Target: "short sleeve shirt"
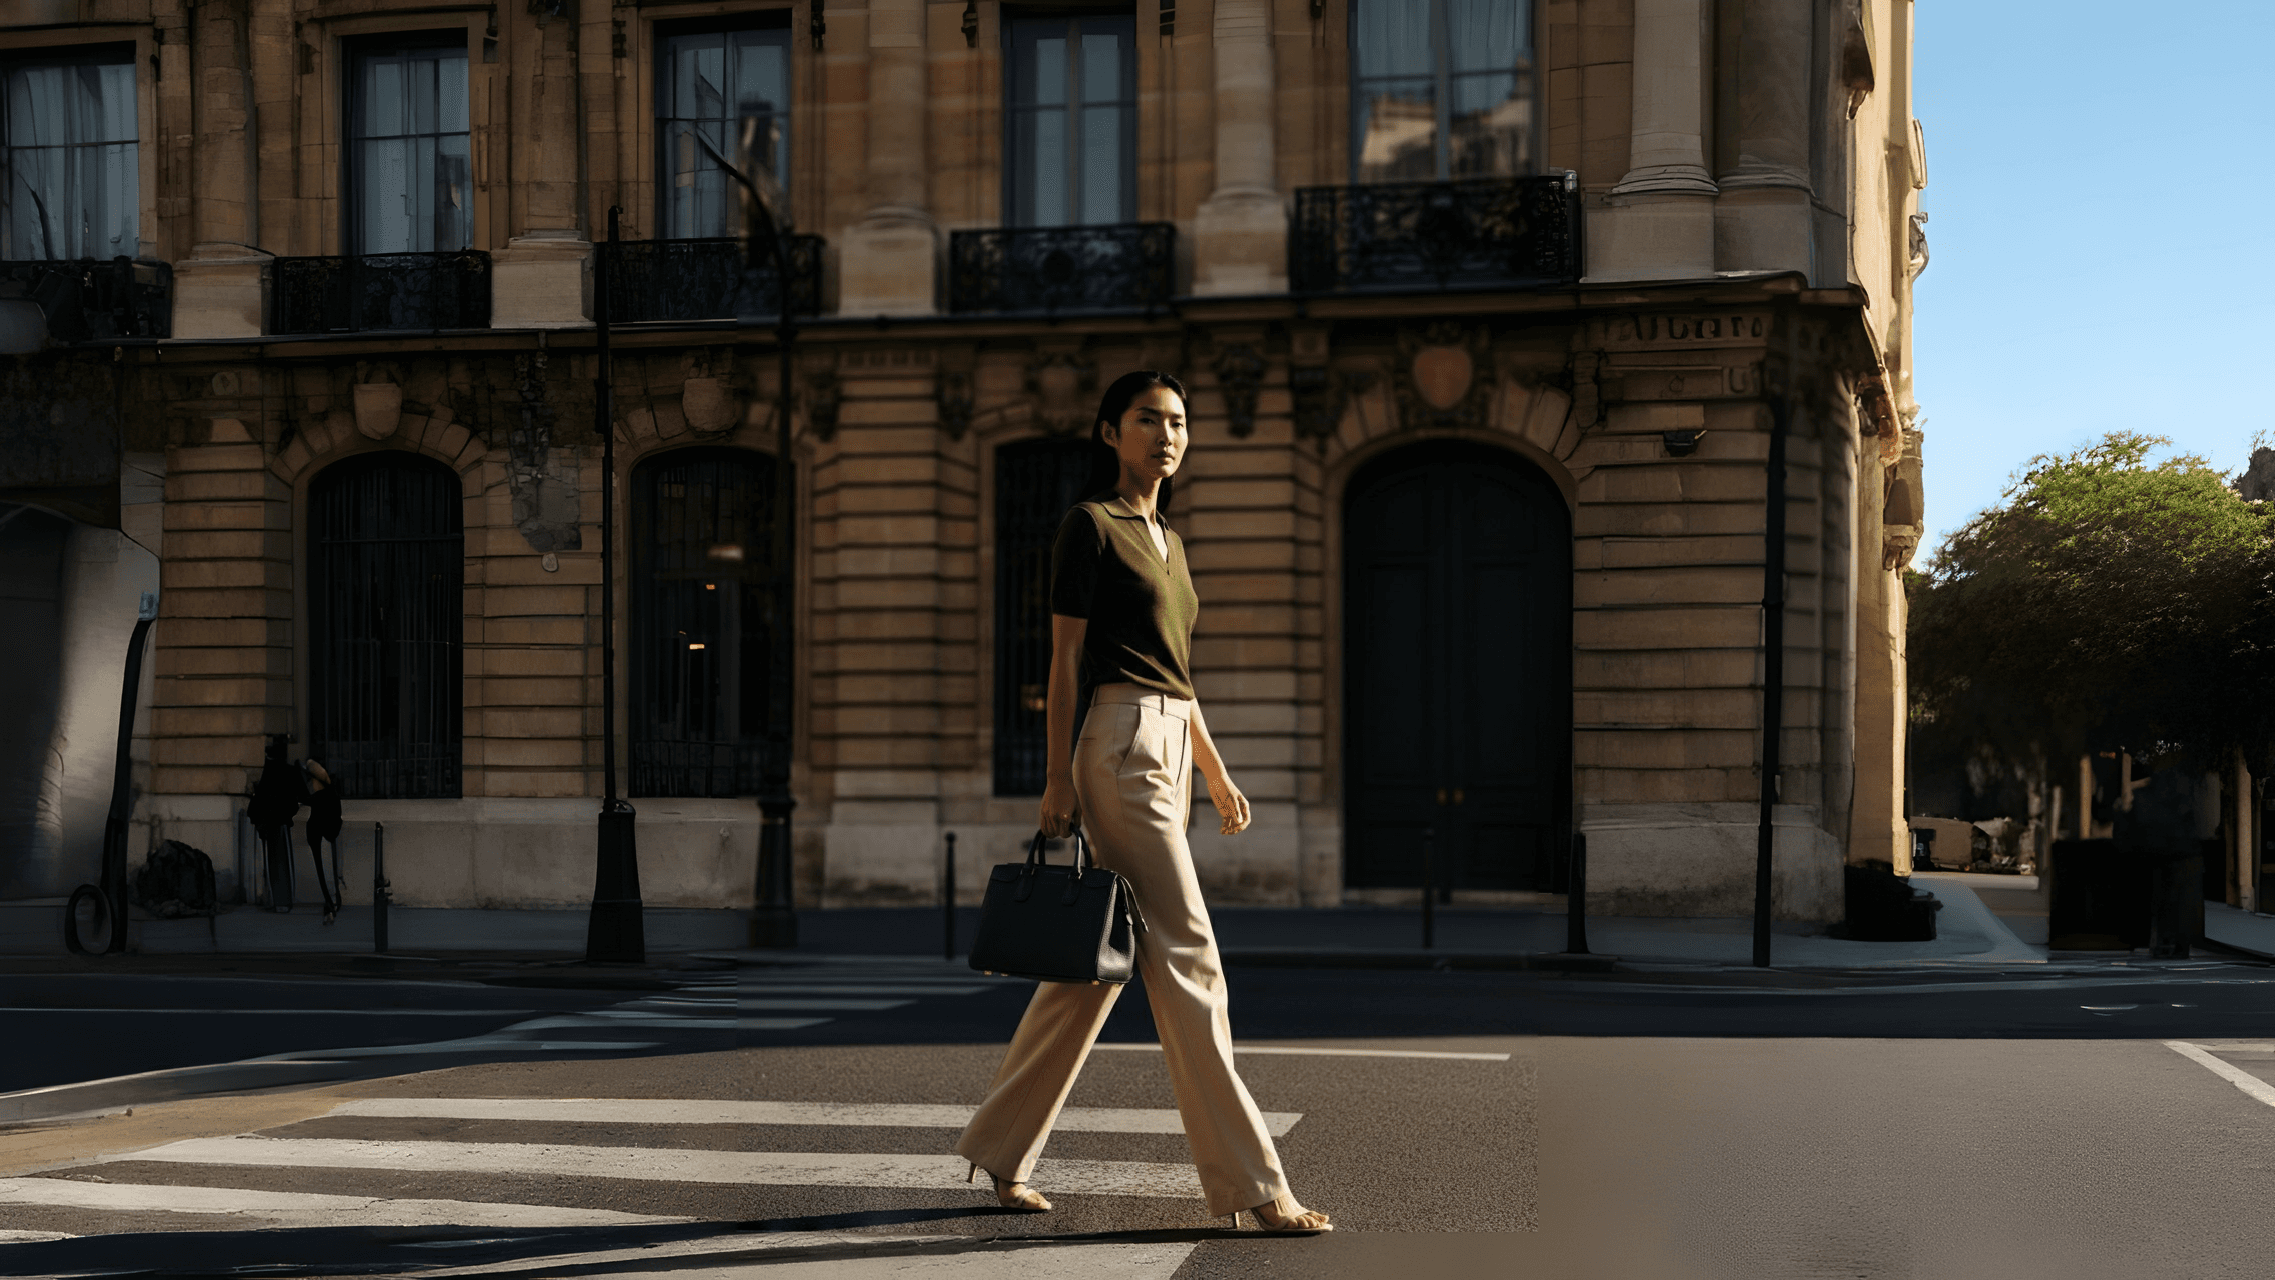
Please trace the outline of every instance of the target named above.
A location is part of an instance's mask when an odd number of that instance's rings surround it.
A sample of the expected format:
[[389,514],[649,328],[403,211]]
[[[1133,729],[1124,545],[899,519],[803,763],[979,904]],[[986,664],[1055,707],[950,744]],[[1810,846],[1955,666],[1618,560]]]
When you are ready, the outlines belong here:
[[1063,520],[1052,551],[1051,612],[1087,620],[1078,684],[1083,695],[1101,684],[1125,682],[1181,699],[1194,698],[1189,668],[1191,632],[1198,606],[1180,537],[1163,525],[1168,555],[1157,550],[1144,518],[1129,513],[1107,493],[1075,505]]

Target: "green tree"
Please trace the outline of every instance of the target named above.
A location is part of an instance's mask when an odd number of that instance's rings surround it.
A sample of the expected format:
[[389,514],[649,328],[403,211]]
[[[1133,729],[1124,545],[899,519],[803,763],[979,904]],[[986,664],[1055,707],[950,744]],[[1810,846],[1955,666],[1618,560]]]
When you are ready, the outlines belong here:
[[1908,651],[1913,719],[1926,736],[2016,763],[2115,749],[2155,758],[2182,752],[2209,765],[2239,745],[2259,760],[2270,740],[2270,697],[2275,694],[2275,511],[2241,498],[2204,458],[2186,455],[2150,460],[2168,438],[2115,432],[2070,455],[2037,457],[1993,506],[1947,538],[1923,573],[1912,574]]

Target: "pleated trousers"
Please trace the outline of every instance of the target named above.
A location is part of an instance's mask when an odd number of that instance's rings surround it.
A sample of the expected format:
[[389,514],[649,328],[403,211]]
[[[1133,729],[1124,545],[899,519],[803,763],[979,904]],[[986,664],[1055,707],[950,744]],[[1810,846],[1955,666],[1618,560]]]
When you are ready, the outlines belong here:
[[[1098,688],[1080,731],[1072,764],[1082,826],[1098,862],[1127,878],[1148,928],[1138,935],[1136,957],[1209,1213],[1219,1216],[1254,1207],[1289,1191],[1271,1136],[1233,1065],[1226,982],[1184,831],[1191,802],[1190,725],[1192,702],[1116,683]],[[1040,982],[985,1099],[956,1145],[957,1154],[999,1177],[1027,1181],[1072,1085],[1121,988],[1117,986]]]

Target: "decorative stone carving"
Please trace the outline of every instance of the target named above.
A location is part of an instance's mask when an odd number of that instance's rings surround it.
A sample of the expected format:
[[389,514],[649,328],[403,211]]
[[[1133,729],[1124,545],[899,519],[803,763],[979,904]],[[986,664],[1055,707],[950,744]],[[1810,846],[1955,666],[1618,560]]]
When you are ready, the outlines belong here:
[[1447,427],[1481,428],[1486,426],[1498,373],[1491,358],[1489,336],[1484,326],[1466,326],[1453,322],[1437,322],[1420,331],[1401,331],[1393,384],[1404,428]]
[[1217,346],[1212,365],[1224,403],[1229,430],[1235,438],[1245,438],[1254,432],[1260,388],[1267,364],[1258,346],[1245,342],[1221,343]]
[[1078,349],[1039,350],[1026,368],[1025,389],[1033,402],[1034,421],[1048,434],[1066,434],[1088,426],[1096,388],[1096,364]]
[[938,421],[951,441],[961,441],[970,428],[975,406],[972,378],[969,372],[942,368],[936,372],[935,390]]
[[395,433],[401,417],[402,389],[395,383],[368,383],[354,386],[353,399],[355,424],[360,433],[373,440],[385,439]]
[[741,420],[741,411],[731,390],[723,379],[715,377],[691,377],[684,380],[680,399],[682,413],[689,427],[698,432],[715,433],[729,430]]
[[1571,370],[1572,396],[1572,423],[1581,431],[1592,429],[1602,419],[1602,391],[1599,373],[1603,357],[1600,351],[1582,351],[1573,354]]

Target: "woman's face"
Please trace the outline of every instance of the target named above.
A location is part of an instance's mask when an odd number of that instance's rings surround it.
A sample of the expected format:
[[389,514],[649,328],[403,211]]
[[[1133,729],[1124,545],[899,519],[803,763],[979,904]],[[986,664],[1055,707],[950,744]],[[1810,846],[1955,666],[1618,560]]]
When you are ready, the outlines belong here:
[[1143,388],[1125,412],[1119,424],[1108,423],[1100,433],[1107,444],[1115,451],[1124,472],[1156,481],[1174,476],[1189,444],[1183,400],[1167,387],[1156,385]]

